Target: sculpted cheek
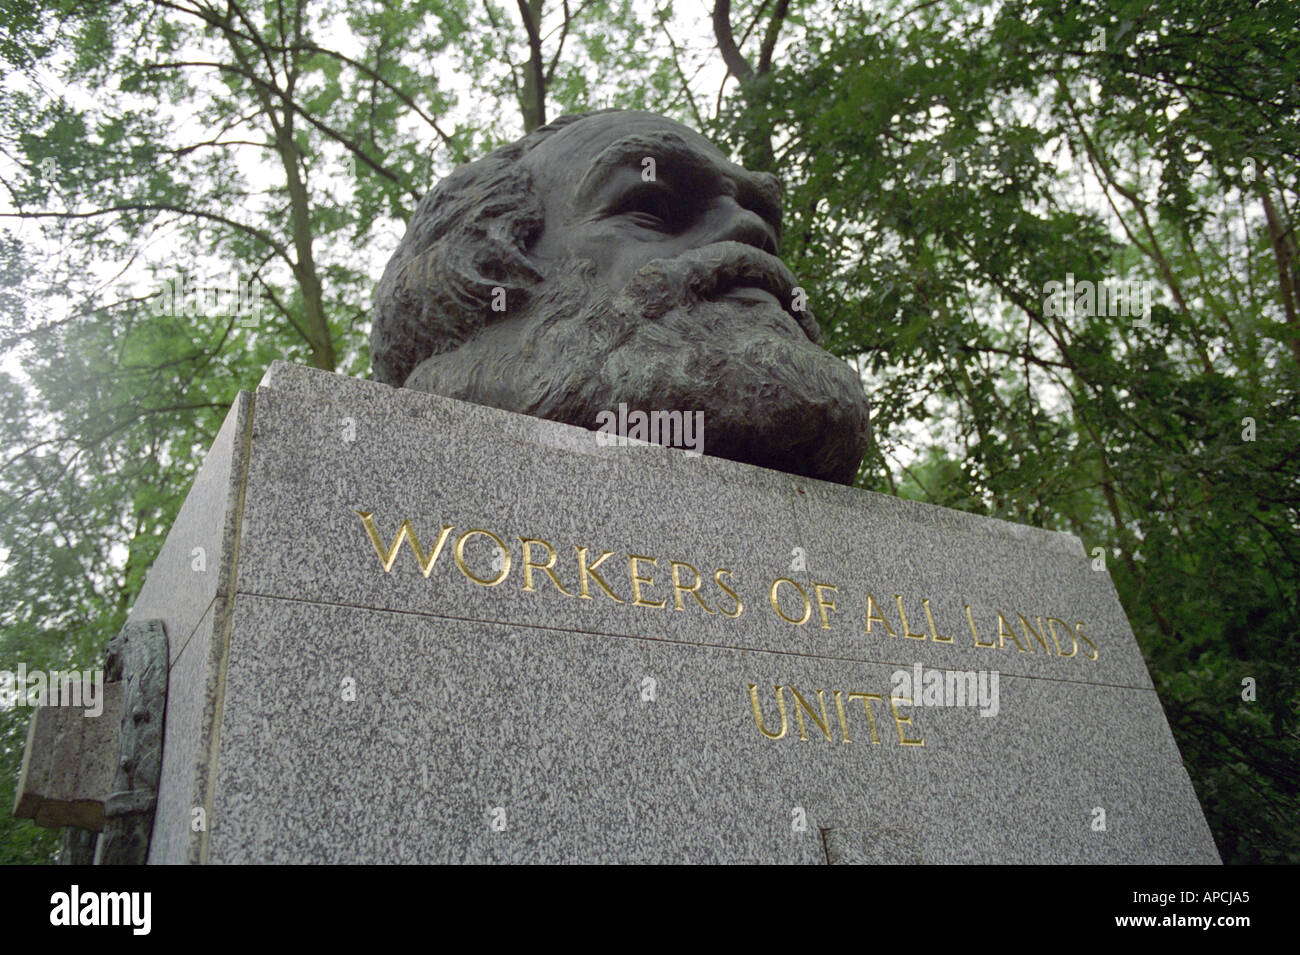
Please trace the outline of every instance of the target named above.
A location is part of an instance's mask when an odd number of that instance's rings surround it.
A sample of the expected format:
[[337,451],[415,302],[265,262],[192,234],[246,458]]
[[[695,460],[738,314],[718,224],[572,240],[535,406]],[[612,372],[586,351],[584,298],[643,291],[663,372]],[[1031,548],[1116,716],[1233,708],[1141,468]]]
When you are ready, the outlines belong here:
[[663,243],[640,241],[629,236],[629,231],[606,227],[588,232],[577,238],[570,246],[573,257],[588,260],[595,265],[595,278],[609,290],[622,289],[635,273],[649,261],[673,254],[671,250],[665,250]]

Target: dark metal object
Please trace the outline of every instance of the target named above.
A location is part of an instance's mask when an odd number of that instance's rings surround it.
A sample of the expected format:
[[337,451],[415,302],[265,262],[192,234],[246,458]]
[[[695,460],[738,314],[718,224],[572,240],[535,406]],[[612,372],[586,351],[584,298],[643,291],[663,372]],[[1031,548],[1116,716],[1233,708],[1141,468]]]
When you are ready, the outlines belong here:
[[625,409],[703,415],[703,453],[838,483],[852,483],[869,443],[869,407],[858,373],[820,346],[820,330],[806,303],[809,294],[778,257],[782,193],[775,177],[733,165],[712,143],[686,127],[655,114],[614,110],[564,117],[450,174],[421,200],[378,287],[371,345],[374,378],[379,381],[597,430],[602,415]]
[[129,622],[107,648],[106,680],[123,680],[124,686],[120,735],[120,757],[114,792],[105,803],[106,823],[96,851],[96,864],[137,865],[146,863],[161,770],[165,707],[168,673],[168,657],[165,630],[160,619],[133,624]]
[[105,828],[100,834],[70,828],[66,829],[61,860],[64,864],[86,864],[109,865],[143,865],[147,860],[161,770],[165,708],[168,676],[168,651],[164,624],[159,620],[127,623],[106,649],[105,679],[109,682],[123,682],[122,712],[118,738],[119,760],[113,791],[104,804]]
[[99,833],[92,830],[84,829],[73,826],[65,826],[63,830],[63,841],[59,858],[59,865],[90,865],[94,864],[96,845]]

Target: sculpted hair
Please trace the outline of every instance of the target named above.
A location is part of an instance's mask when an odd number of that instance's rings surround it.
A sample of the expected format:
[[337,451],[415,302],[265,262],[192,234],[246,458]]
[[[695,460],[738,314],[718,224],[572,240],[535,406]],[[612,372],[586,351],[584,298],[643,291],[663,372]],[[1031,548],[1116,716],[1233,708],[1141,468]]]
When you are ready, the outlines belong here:
[[544,228],[544,208],[530,174],[518,163],[521,158],[556,131],[604,110],[563,116],[478,160],[455,170],[419,201],[403,238],[378,284],[371,338],[371,361],[374,380],[401,387],[415,367],[427,357],[458,347],[500,313],[491,309],[495,288],[503,288],[512,312],[526,303],[532,289],[542,278],[523,254]]

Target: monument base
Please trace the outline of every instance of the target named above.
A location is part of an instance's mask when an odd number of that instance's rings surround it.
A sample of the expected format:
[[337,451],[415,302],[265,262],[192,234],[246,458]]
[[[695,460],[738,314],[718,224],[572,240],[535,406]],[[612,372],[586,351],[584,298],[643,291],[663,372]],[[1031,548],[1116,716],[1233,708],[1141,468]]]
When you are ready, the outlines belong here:
[[169,639],[170,669],[162,774],[149,859],[153,863],[330,862],[1218,862],[1218,855],[1109,576],[1093,570],[1077,538],[655,446],[601,447],[594,432],[276,362],[255,393],[239,395],[132,611],[131,620],[162,619]]

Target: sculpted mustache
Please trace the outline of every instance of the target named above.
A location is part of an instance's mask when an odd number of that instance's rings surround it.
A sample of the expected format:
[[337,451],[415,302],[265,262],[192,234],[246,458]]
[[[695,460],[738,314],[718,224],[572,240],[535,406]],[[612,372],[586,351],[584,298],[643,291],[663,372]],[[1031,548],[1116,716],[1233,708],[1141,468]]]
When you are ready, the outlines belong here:
[[751,286],[765,290],[775,297],[814,343],[820,343],[820,331],[810,310],[792,308],[796,279],[787,266],[778,258],[750,245],[733,241],[725,241],[690,250],[670,259],[655,259],[636,272],[620,295],[640,304],[639,311],[647,317],[656,319],[673,308],[717,297],[736,287]]

